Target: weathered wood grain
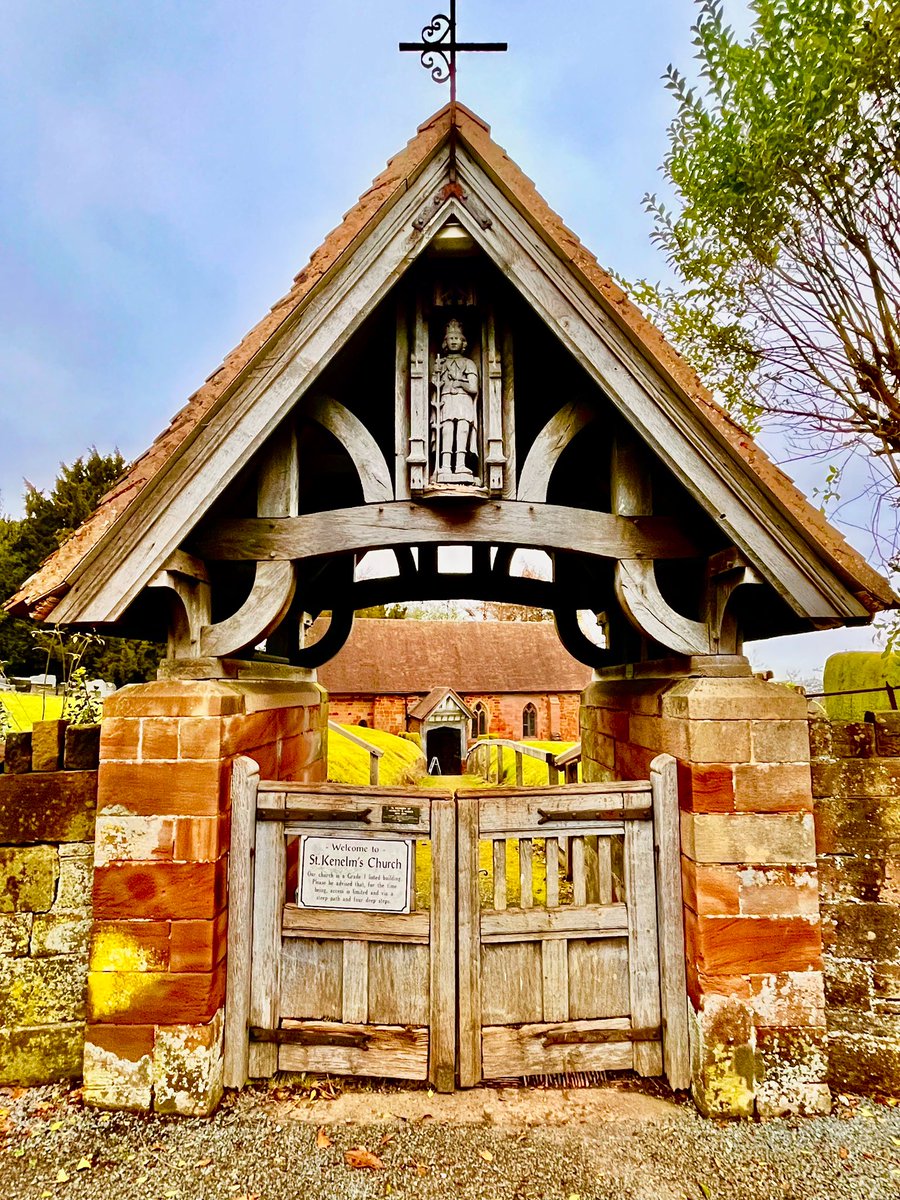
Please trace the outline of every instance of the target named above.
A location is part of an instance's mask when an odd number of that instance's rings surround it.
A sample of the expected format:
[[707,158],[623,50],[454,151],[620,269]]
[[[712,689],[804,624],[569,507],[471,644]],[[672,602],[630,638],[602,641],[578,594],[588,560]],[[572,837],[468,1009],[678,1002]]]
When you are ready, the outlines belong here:
[[[258,822],[256,831],[254,887],[252,966],[250,1024],[268,1029],[278,1028],[279,1019],[281,948],[281,922],[285,899],[286,873],[286,849],[283,826],[274,822]],[[249,1074],[254,1078],[272,1076],[277,1068],[277,1047],[266,1044],[251,1044],[249,1059]],[[270,798],[260,793],[257,797],[258,808],[264,808]]]
[[581,400],[564,404],[538,434],[529,450],[519,477],[517,496],[520,501],[545,502],[550,478],[560,456],[573,439],[595,416],[593,408]]
[[453,1091],[456,1073],[457,953],[457,883],[456,808],[452,799],[437,798],[431,802],[431,843],[432,865],[430,982],[430,1022],[429,1077],[438,1091],[447,1092]]
[[547,1022],[564,1022],[569,1020],[569,994],[568,941],[561,939],[542,941],[541,948],[543,1020]]
[[[654,850],[652,824],[644,821],[626,822],[624,846],[629,937],[629,966],[632,1022],[634,1028],[643,1029],[660,1025],[661,1019]],[[634,1046],[634,1068],[641,1076],[662,1074],[661,1048],[659,1042],[641,1042]]]
[[305,1030],[327,1037],[330,1033],[338,1036],[356,1033],[366,1037],[368,1044],[363,1048],[334,1045],[305,1046],[283,1045],[277,1047],[278,1069],[293,1072],[315,1072],[403,1079],[424,1080],[428,1074],[428,1050],[429,1036],[427,1027],[387,1027],[361,1023],[357,1024],[286,1021],[283,1028]]
[[569,1017],[573,1019],[628,1017],[630,1010],[630,988],[628,943],[625,937],[600,940],[572,940],[568,945]]
[[368,1021],[383,1025],[430,1025],[429,981],[431,956],[426,946],[380,943],[372,942],[368,952]]
[[591,1032],[595,1030],[626,1031],[629,1027],[628,1019],[621,1020],[569,1022],[562,1026],[544,1023],[524,1025],[518,1028],[509,1026],[485,1027],[482,1040],[484,1079],[493,1079],[537,1075],[631,1069],[634,1061],[634,1046],[629,1042],[567,1044],[546,1046],[545,1037],[560,1029]]
[[664,1071],[671,1087],[681,1089],[689,1087],[691,1078],[687,986],[686,982],[677,767],[675,759],[668,755],[660,755],[651,762],[651,785],[653,794],[659,928],[659,952]]
[[622,903],[604,906],[597,905],[583,906],[567,905],[552,909],[541,907],[526,909],[516,908],[500,912],[483,911],[481,917],[481,936],[484,943],[530,939],[536,937],[586,937],[619,936],[627,931],[626,907]]
[[479,843],[478,796],[469,794],[457,796],[458,951],[458,1078],[461,1087],[473,1087],[482,1079],[481,1060],[482,992],[481,967],[479,877],[478,847]]
[[510,941],[499,944],[482,944],[481,957],[481,998],[482,1020],[485,1025],[527,1022],[541,1020],[543,1011],[541,959],[541,947],[539,941]]
[[369,943],[365,941],[343,940],[342,949],[342,1022],[349,1024],[364,1024],[368,1021],[369,997]]
[[341,1020],[343,1008],[342,997],[343,953],[341,941],[333,940],[321,940],[313,938],[291,939],[283,943],[281,963],[281,1012],[285,1019]]
[[482,541],[551,550],[563,550],[615,559],[663,558],[672,559],[696,557],[698,551],[676,519],[662,516],[631,518],[555,505],[531,505],[516,501],[497,500],[483,506],[457,506],[452,512],[422,507],[406,501],[385,502],[294,517],[232,519],[217,521],[193,539],[193,549],[206,559],[235,561],[260,560],[295,560],[397,546],[430,544],[453,545]]
[[405,914],[377,913],[302,908],[293,904],[287,904],[283,914],[283,933],[285,937],[322,937],[392,943],[427,944],[429,937],[429,916],[427,910]]
[[227,1087],[242,1088],[249,1077],[249,1052],[248,1031],[250,1022],[253,927],[254,862],[257,789],[260,768],[253,760],[243,756],[236,759],[232,767],[231,786],[231,837],[229,855],[227,980],[226,985],[224,1082]]

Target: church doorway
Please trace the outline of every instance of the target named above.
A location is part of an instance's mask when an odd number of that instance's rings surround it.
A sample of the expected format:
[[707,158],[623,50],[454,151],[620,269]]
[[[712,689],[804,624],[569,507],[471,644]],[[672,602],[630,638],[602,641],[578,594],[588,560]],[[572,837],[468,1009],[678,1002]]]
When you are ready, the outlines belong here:
[[439,727],[428,730],[426,745],[426,757],[431,775],[439,772],[433,765],[436,759],[440,775],[458,775],[462,773],[462,740],[460,730],[454,727]]

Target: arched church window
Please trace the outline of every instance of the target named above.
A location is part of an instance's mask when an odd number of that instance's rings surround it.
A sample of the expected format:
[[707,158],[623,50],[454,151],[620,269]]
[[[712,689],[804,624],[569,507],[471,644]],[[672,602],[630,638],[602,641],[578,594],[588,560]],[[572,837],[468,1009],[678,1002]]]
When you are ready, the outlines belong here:
[[486,707],[483,703],[479,702],[474,706],[474,732],[476,738],[485,737],[488,731],[488,712]]
[[523,738],[535,738],[537,735],[537,711],[534,705],[530,703],[525,706],[523,713]]

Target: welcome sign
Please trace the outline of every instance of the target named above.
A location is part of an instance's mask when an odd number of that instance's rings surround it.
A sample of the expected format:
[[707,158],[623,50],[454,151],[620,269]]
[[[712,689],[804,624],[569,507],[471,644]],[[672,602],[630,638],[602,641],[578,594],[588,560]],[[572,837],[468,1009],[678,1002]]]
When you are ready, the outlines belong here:
[[297,901],[299,906],[309,908],[401,913],[410,912],[415,861],[413,839],[362,839],[305,835],[301,838],[300,871]]

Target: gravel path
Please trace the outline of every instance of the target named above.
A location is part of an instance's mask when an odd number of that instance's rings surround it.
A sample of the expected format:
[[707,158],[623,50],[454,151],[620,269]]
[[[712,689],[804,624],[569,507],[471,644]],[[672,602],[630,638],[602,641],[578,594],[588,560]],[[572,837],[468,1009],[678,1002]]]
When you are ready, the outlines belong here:
[[[228,1096],[214,1119],[198,1120],[101,1113],[82,1108],[79,1095],[58,1087],[0,1091],[0,1195],[6,1200],[365,1200],[389,1196],[438,1200],[699,1200],[873,1200],[897,1196],[900,1185],[900,1110],[864,1101],[840,1105],[832,1118],[719,1124],[701,1119],[691,1107],[611,1087],[568,1091],[477,1091],[459,1099],[395,1090],[356,1092],[333,1102],[309,1099],[309,1093],[283,1087]],[[344,1155],[362,1146],[384,1167],[353,1168]]]

